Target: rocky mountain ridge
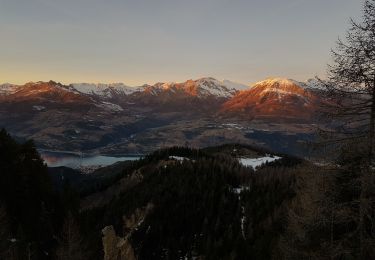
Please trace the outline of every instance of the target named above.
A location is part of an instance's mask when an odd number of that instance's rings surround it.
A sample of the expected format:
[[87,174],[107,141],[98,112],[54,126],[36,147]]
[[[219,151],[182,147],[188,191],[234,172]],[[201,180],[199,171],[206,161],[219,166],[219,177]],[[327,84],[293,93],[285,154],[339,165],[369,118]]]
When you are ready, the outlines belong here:
[[260,82],[251,87],[227,81],[221,81],[211,78],[202,78],[181,83],[160,83],[134,88],[121,84],[102,85],[98,84],[78,84],[64,85],[53,81],[30,83],[20,86],[10,84],[0,85],[0,128],[5,128],[14,135],[23,138],[32,138],[39,141],[38,147],[50,150],[87,151],[97,153],[115,154],[148,152],[158,148],[173,145],[187,145],[199,147],[234,142],[255,143],[278,149],[284,152],[290,149],[289,141],[282,143],[267,135],[285,136],[284,140],[298,140],[308,138],[312,132],[316,110],[323,97],[311,90],[307,84],[285,79],[271,79]]

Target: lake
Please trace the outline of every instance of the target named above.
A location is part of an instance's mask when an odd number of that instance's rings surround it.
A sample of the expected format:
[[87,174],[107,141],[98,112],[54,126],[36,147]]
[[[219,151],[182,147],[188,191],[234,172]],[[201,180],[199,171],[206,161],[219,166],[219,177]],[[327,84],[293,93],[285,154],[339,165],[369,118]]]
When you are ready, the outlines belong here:
[[141,158],[141,156],[127,156],[119,157],[99,155],[81,155],[77,153],[67,152],[43,151],[39,151],[42,157],[49,167],[58,167],[63,166],[71,168],[76,169],[83,167],[92,167],[107,166],[113,164],[117,162],[124,161],[137,160]]

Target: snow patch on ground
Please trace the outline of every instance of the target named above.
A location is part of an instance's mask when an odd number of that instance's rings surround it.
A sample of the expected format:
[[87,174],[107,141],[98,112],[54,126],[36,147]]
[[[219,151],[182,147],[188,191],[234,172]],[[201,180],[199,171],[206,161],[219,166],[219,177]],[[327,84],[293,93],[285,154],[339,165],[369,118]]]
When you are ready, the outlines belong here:
[[220,125],[225,128],[232,129],[236,129],[240,130],[244,129],[244,127],[238,124],[234,123],[227,123]]
[[[240,221],[241,229],[241,233],[243,238],[246,239],[245,226],[246,221],[245,208],[244,206],[241,206],[241,217]],[[239,196],[238,197],[238,198],[241,203],[241,193],[244,191],[249,191],[250,189],[250,187],[248,186],[240,186],[237,188],[232,188],[232,192]]]
[[182,161],[181,162],[185,160],[190,160],[190,159],[186,157],[174,156],[169,156],[169,159],[173,159],[178,161]]
[[246,217],[245,214],[245,209],[243,205],[241,208],[241,233],[243,238],[246,239],[245,228]]
[[102,102],[98,104],[97,103],[97,107],[100,107],[108,110],[117,111],[115,112],[123,111],[123,108],[120,106],[119,105],[108,102],[104,102],[104,101]]
[[45,107],[43,106],[34,105],[33,108],[33,110],[40,111],[45,110]]
[[268,156],[257,158],[239,158],[239,162],[243,165],[247,167],[251,167],[255,170],[260,166],[266,163],[275,161],[281,159],[282,157],[267,155]]
[[233,189],[232,191],[236,194],[240,194],[241,192],[250,190],[250,187],[245,186],[241,186],[237,188],[233,188]]

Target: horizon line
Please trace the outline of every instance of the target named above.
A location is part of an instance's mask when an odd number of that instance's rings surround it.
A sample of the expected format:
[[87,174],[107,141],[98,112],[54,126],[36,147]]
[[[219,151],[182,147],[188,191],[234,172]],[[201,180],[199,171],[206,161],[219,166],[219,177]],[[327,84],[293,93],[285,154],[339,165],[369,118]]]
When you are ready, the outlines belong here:
[[158,81],[154,83],[146,83],[138,85],[129,85],[124,82],[126,81],[100,81],[95,82],[89,81],[85,81],[75,82],[73,81],[69,83],[65,81],[51,80],[53,79],[46,80],[28,81],[20,84],[8,82],[0,82],[0,85],[7,85],[7,84],[16,86],[20,86],[32,83],[40,83],[53,82],[64,85],[83,84],[88,84],[97,85],[102,84],[104,85],[121,84],[127,87],[138,87],[146,85],[154,85],[162,83],[164,84],[168,83],[175,84],[184,83],[191,80],[195,81],[203,79],[213,79],[222,82],[228,81],[232,83],[248,86],[251,86],[259,82],[272,79],[280,79],[293,80],[299,82],[306,82],[309,80],[316,78],[316,76],[308,78],[302,81],[300,80],[294,80],[293,78],[289,77],[273,76],[269,76],[263,79],[258,81],[254,81],[250,83],[243,83],[239,81],[235,81],[230,79],[218,79],[214,77],[208,76],[200,77],[195,79],[191,78],[183,81]]

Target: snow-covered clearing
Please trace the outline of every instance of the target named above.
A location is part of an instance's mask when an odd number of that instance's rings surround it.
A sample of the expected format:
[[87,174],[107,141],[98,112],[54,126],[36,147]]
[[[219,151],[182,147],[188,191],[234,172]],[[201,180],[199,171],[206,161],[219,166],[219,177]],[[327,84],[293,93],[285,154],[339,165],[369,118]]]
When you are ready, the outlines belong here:
[[190,160],[190,159],[186,157],[174,156],[169,156],[169,159],[173,159],[179,161]]
[[281,159],[282,157],[267,155],[268,156],[257,158],[239,158],[240,163],[245,166],[247,167],[251,167],[255,170],[260,166],[266,163],[275,161]]

